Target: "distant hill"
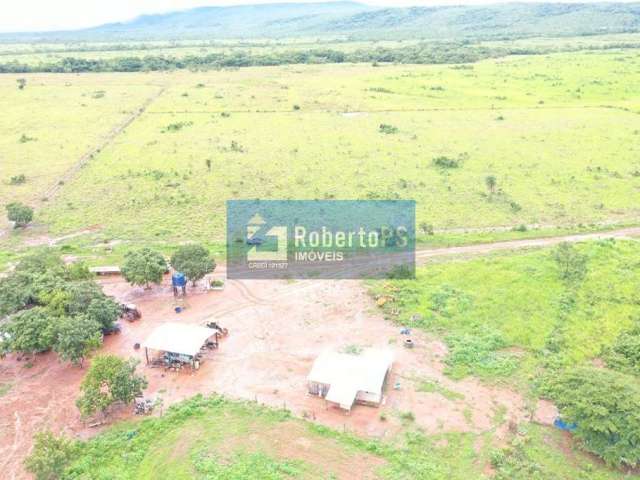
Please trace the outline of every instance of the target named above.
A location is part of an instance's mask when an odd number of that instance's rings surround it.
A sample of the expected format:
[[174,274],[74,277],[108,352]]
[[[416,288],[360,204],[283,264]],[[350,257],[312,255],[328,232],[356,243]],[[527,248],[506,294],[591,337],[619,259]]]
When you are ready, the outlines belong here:
[[0,41],[111,41],[134,40],[215,39],[233,38],[240,39],[301,37],[349,37],[359,39],[409,38],[437,39],[583,35],[640,31],[640,3],[595,3],[573,4],[549,3],[520,3],[480,6],[453,6],[398,8],[375,8],[355,2],[333,2],[304,4],[275,4],[223,7],[205,7],[157,15],[144,15],[129,22],[108,24],[93,28],[75,31],[11,34],[0,34]]

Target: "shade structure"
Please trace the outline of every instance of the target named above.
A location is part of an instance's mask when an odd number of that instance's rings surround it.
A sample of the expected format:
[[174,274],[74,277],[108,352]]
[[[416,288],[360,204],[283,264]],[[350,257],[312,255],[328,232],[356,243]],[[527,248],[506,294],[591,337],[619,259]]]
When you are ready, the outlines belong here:
[[195,356],[210,337],[214,336],[216,331],[212,329],[195,325],[176,323],[165,323],[155,329],[142,345],[144,348],[186,355]]
[[308,381],[313,391],[322,392],[326,391],[325,399],[330,402],[335,403],[345,410],[350,410],[355,402],[361,402],[373,404],[379,404],[382,399],[382,391],[387,374],[393,364],[393,354],[390,350],[370,348],[364,350],[358,354],[341,353],[329,350],[322,353],[316,360],[308,377]]

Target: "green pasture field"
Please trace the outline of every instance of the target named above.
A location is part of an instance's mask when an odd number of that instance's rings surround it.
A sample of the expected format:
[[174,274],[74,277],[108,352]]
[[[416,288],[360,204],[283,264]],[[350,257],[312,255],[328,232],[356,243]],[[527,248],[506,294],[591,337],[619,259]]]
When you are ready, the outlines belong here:
[[418,269],[416,281],[391,281],[374,284],[373,291],[376,295],[391,295],[394,300],[385,305],[388,317],[401,325],[408,325],[440,334],[449,345],[451,352],[447,361],[450,376],[461,377],[471,374],[488,379],[514,378],[522,385],[533,379],[526,376],[547,365],[573,365],[598,358],[604,348],[610,346],[621,332],[629,329],[640,314],[640,307],[637,286],[640,281],[640,243],[630,240],[587,242],[576,246],[577,250],[587,256],[587,275],[581,282],[567,284],[560,276],[553,249],[544,249],[517,253],[497,254],[481,258],[433,264]]
[[[113,128],[134,112],[157,87],[148,84],[143,80],[133,84],[121,75],[111,75],[107,77],[29,75],[24,90],[18,89],[17,76],[0,76],[0,132],[0,208],[12,201],[21,201],[36,206],[42,199],[48,189],[85,153],[101,142]],[[11,178],[24,174],[27,180],[21,184],[12,184]]]
[[531,471],[537,471],[537,478],[601,480],[624,478],[624,474],[607,470],[579,451],[570,451],[570,462],[559,449],[562,439],[559,433],[550,429],[532,425],[520,432],[517,446],[501,450],[500,446],[492,445],[489,435],[449,434],[426,436],[409,424],[397,438],[382,441],[361,439],[346,433],[340,433],[291,417],[285,412],[267,409],[254,404],[233,402],[217,397],[206,398],[196,397],[171,408],[164,417],[119,424],[82,445],[63,479],[86,478],[99,470],[103,478],[136,479],[196,479],[223,478],[229,480],[343,479],[358,478],[399,480],[418,479],[430,480],[484,478],[485,468],[492,456],[499,454],[505,459],[497,469],[498,478],[529,479]]
[[[223,239],[224,201],[231,198],[314,199],[416,198],[418,223],[429,223],[437,229],[529,224],[574,225],[606,221],[629,222],[638,216],[636,197],[640,182],[640,105],[640,84],[634,81],[640,68],[640,54],[632,50],[514,57],[460,66],[373,66],[359,65],[292,66],[203,73],[182,72],[116,75],[150,94],[160,84],[168,88],[147,111],[108,146],[36,216],[56,234],[79,230],[89,225],[101,225],[107,235],[118,238],[173,241],[188,239],[219,242]],[[60,87],[65,78],[94,79],[113,78],[104,75],[48,76]],[[459,162],[458,169],[434,166],[433,159],[442,155]],[[498,182],[494,192],[489,192],[484,179],[493,174]],[[391,133],[381,132],[380,125],[389,125]],[[3,82],[11,85],[13,76],[5,76]],[[46,169],[40,164],[30,174]],[[591,72],[586,81],[582,71]]]

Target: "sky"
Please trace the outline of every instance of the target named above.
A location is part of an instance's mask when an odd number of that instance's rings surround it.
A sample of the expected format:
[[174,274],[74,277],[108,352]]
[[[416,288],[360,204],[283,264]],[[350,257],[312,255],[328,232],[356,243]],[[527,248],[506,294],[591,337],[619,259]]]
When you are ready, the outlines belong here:
[[[94,26],[104,23],[129,20],[141,14],[161,13],[207,5],[214,6],[286,2],[287,0],[160,0],[21,0],[15,1],[3,0],[0,6],[0,32],[34,31],[72,29]],[[364,3],[380,6],[438,5],[455,4],[478,4],[507,2],[505,0],[360,0]],[[292,2],[302,2],[314,0],[292,0]]]

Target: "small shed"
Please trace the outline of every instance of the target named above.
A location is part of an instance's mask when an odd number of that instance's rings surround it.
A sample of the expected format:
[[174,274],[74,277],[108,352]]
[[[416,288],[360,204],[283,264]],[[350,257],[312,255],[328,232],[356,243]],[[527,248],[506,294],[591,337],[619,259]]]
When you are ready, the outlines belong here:
[[212,337],[216,335],[216,330],[210,328],[194,325],[178,323],[165,323],[155,329],[142,345],[145,349],[145,356],[148,365],[149,361],[148,349],[167,352],[188,357],[194,359],[201,349],[208,341]]
[[97,275],[118,275],[122,272],[121,271],[120,267],[116,266],[99,266],[95,267],[91,267],[88,271]]
[[341,353],[329,350],[322,353],[316,360],[308,377],[308,390],[310,394],[322,397],[328,402],[336,405],[349,412],[355,403],[378,406],[382,403],[384,386],[393,363],[393,355],[391,350],[370,348],[356,354]]

